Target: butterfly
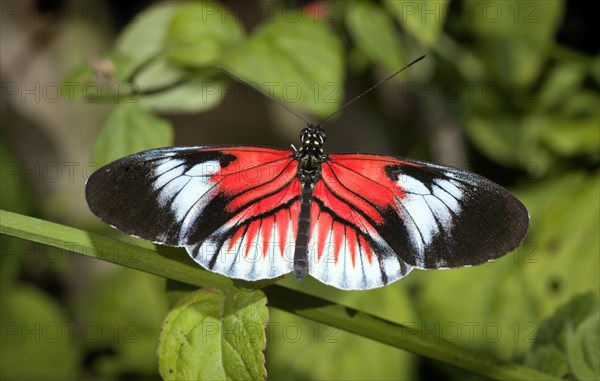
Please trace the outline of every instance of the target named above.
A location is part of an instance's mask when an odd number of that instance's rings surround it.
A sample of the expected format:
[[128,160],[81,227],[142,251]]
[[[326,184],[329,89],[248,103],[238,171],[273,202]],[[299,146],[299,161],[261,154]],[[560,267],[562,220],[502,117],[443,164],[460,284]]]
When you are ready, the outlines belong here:
[[252,281],[275,278],[291,272],[300,280],[309,275],[328,285],[347,290],[362,290],[380,287],[402,278],[413,269],[439,269],[477,265],[503,256],[522,242],[528,229],[529,215],[523,204],[502,187],[476,174],[461,169],[393,156],[361,153],[325,153],[324,146],[327,136],[325,129],[309,124],[300,133],[301,147],[288,150],[256,146],[175,147],[149,150],[122,158],[99,169],[91,175],[86,184],[86,199],[91,210],[105,222],[126,233],[161,244],[184,247],[192,259],[208,270],[234,278]]

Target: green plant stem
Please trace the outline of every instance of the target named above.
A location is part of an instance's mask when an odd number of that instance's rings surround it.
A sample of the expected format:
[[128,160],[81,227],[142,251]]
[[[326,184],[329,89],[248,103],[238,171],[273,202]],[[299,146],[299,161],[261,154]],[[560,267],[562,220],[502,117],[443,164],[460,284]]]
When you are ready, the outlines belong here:
[[[263,288],[271,306],[322,323],[326,324],[460,368],[498,380],[552,380],[553,376],[516,364],[503,362],[493,357],[446,341],[419,330],[378,318],[367,313],[277,285],[271,285]],[[201,287],[232,287],[233,282],[227,278],[201,269],[179,260],[161,255],[154,250],[127,243],[92,233],[54,223],[6,211],[0,210],[0,234],[11,236],[118,264],[170,279]]]

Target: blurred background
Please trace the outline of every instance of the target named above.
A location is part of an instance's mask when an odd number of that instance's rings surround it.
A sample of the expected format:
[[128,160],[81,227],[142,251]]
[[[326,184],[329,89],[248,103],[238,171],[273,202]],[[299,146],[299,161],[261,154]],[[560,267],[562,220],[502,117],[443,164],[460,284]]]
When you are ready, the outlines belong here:
[[[42,0],[38,1],[1,1],[0,208],[128,240],[102,223],[88,211],[84,196],[85,181],[95,169],[117,158],[148,148],[173,145],[250,144],[286,148],[296,143],[304,122],[253,89],[214,69],[221,64],[267,92],[312,122],[325,118],[355,96],[419,56],[428,57],[366,95],[326,123],[329,152],[374,152],[408,157],[470,169],[506,187],[524,202],[531,215],[530,231],[523,245],[497,262],[478,267],[447,271],[414,271],[409,277],[382,289],[362,292],[342,292],[308,279],[300,284],[288,276],[279,283],[398,322],[423,329],[427,334],[484,351],[506,361],[523,362],[559,376],[582,377],[556,348],[556,369],[546,369],[548,354],[534,344],[543,321],[579,295],[591,292],[595,301],[600,287],[600,193],[598,171],[600,159],[600,62],[593,9],[586,2],[551,0],[529,1],[257,1],[185,2],[160,1]],[[156,351],[161,324],[169,308],[162,278],[1,235],[1,307],[0,378],[6,379],[158,379]],[[271,379],[479,379],[472,375],[271,308],[267,336],[266,365]]]

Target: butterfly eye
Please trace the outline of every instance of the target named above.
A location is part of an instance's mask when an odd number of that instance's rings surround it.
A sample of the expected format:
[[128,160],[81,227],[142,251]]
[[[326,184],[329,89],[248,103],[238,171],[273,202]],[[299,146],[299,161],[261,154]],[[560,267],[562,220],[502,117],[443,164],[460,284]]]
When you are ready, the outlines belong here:
[[319,129],[318,132],[322,139],[322,141],[326,141],[327,139],[327,134],[325,130],[323,129]]
[[300,134],[300,138],[302,138],[309,132],[309,128],[303,128],[300,133],[299,136]]

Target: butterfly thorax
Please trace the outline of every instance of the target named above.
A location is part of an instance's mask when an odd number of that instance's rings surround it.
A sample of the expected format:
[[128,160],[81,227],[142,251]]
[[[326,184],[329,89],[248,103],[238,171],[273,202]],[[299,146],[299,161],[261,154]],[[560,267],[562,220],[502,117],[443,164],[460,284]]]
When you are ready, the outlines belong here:
[[323,150],[323,145],[326,139],[326,131],[320,127],[309,126],[301,131],[301,135],[302,147],[296,152],[295,157],[299,162],[298,171],[298,176],[303,188],[306,187],[314,188],[321,175],[321,163],[326,160],[327,156]]

